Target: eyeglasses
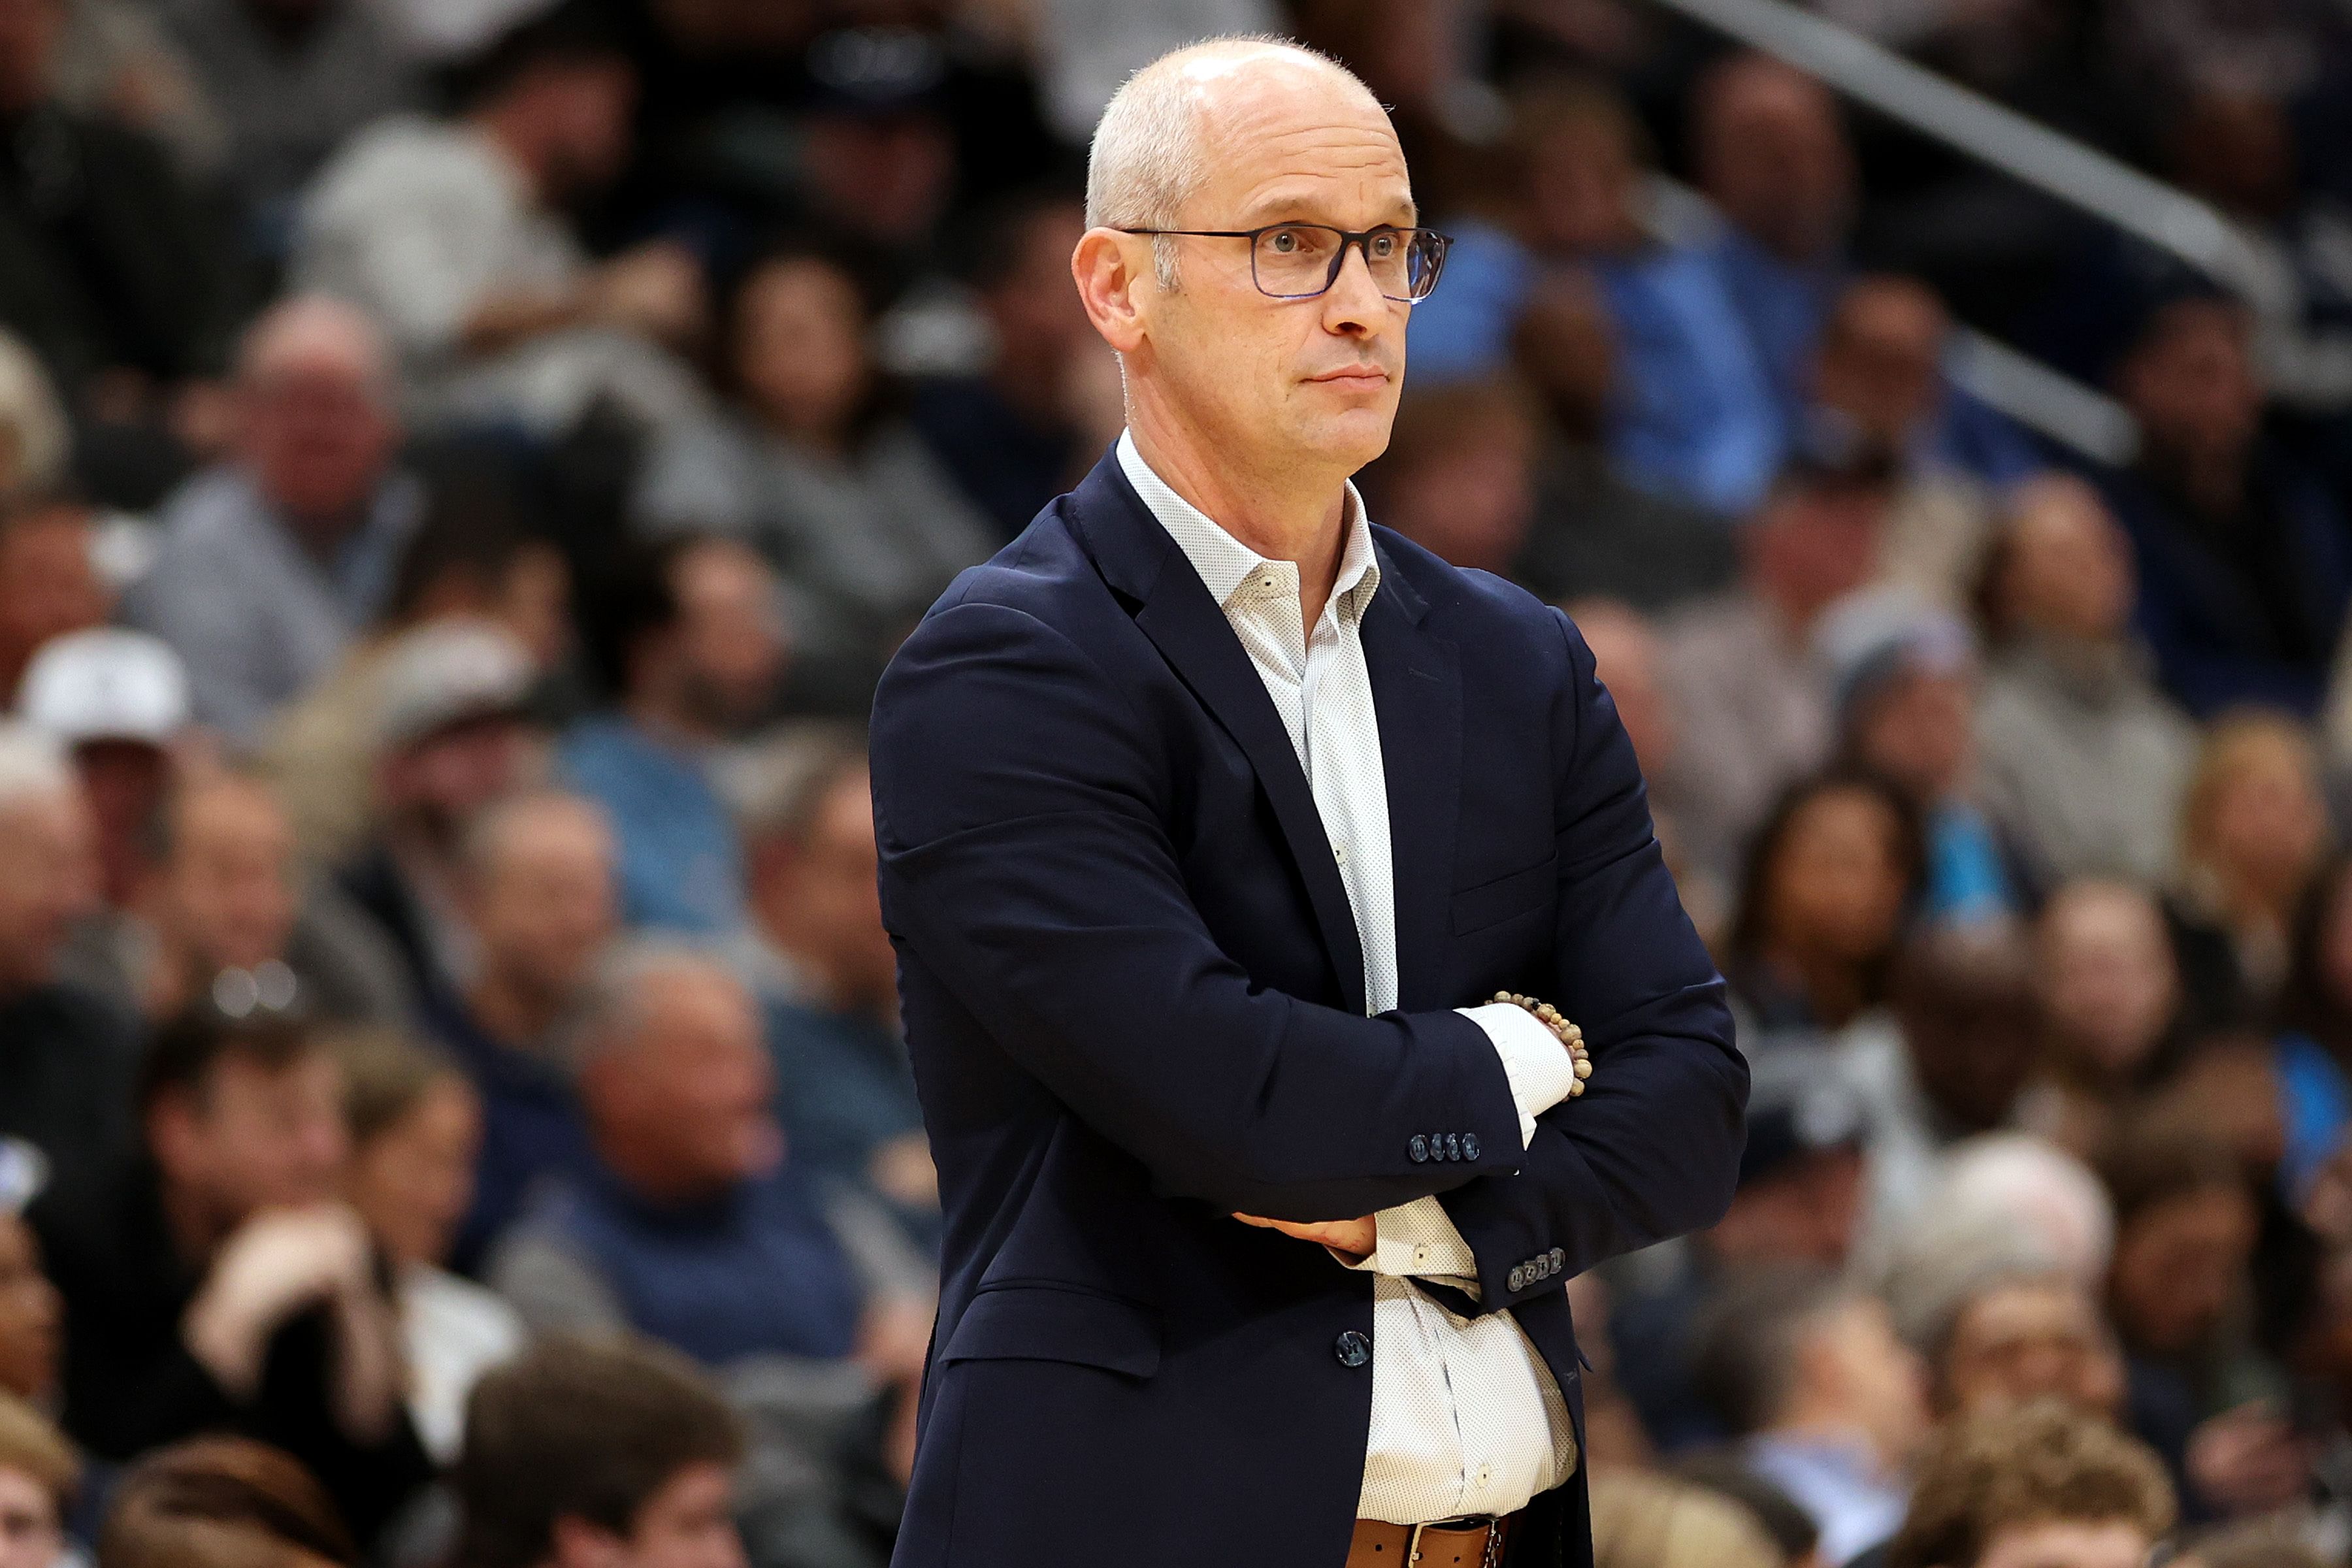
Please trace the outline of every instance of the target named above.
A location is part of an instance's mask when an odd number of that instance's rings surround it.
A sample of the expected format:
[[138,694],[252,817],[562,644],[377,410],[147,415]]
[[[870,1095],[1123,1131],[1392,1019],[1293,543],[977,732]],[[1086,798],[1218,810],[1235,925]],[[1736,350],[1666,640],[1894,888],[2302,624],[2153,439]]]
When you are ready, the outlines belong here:
[[1386,299],[1413,304],[1428,298],[1437,284],[1452,238],[1430,228],[1382,226],[1356,233],[1321,225],[1290,223],[1239,231],[1204,231],[1127,227],[1119,232],[1141,236],[1245,238],[1250,241],[1254,281],[1263,294],[1285,300],[1319,297],[1335,284],[1350,247],[1360,249],[1375,286]]

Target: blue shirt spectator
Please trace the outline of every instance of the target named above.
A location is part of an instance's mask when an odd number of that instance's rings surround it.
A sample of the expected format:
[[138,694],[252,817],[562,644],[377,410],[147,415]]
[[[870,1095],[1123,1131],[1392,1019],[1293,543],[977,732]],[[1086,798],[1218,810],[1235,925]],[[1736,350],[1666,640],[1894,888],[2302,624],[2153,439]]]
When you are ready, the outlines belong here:
[[709,775],[705,749],[662,742],[625,717],[614,716],[583,721],[563,742],[557,765],[567,784],[604,805],[618,835],[620,887],[626,922],[698,934],[725,933],[740,926],[743,911],[740,847],[731,822]]

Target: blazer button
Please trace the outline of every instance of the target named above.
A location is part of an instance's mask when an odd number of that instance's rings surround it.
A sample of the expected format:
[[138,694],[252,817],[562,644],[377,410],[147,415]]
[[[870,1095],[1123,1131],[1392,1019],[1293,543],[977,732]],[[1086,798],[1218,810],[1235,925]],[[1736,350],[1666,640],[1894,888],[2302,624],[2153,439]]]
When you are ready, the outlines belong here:
[[1566,1256],[1563,1248],[1554,1247],[1549,1255],[1549,1260],[1552,1273],[1557,1274],[1564,1269]]
[[1480,1150],[1479,1140],[1475,1132],[1462,1134],[1461,1144],[1464,1159],[1475,1162],[1479,1157]]
[[1525,1289],[1528,1279],[1524,1266],[1514,1266],[1507,1274],[1506,1282],[1508,1290],[1516,1294]]
[[1370,1346],[1368,1337],[1360,1331],[1351,1329],[1342,1332],[1334,1342],[1334,1354],[1342,1365],[1352,1369],[1363,1366],[1370,1359]]
[[1414,1133],[1410,1140],[1408,1147],[1409,1156],[1413,1163],[1425,1163],[1430,1157],[1429,1140],[1423,1135]]
[[1446,1158],[1450,1161],[1459,1161],[1464,1157],[1460,1135],[1454,1133],[1445,1134]]

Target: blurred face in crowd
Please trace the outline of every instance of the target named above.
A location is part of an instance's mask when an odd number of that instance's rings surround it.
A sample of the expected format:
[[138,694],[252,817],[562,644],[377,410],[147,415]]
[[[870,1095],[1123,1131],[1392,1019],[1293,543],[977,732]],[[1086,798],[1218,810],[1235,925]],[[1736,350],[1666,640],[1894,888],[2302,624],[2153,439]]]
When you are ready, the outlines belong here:
[[1955,668],[1933,668],[1916,663],[1888,679],[1859,705],[1853,722],[1853,752],[1867,768],[1886,777],[1923,806],[1934,805],[1963,785],[1973,762],[1973,718],[1977,682],[1972,664]]
[[639,87],[636,70],[624,55],[614,54],[550,59],[524,71],[489,112],[515,130],[512,134],[523,143],[544,202],[559,205],[586,196],[612,184],[625,168],[632,148],[632,124]]
[[2325,852],[2329,829],[2314,754],[2303,733],[2284,725],[2254,721],[2246,729],[2211,742],[2221,753],[2201,770],[2189,805],[2185,859],[2221,880],[2226,898],[2284,911],[2298,895]]
[[1454,565],[1507,575],[1524,546],[1535,510],[1532,468],[1536,430],[1512,400],[1478,398],[1445,423],[1449,427],[1393,451],[1381,466],[1377,518]]
[[2029,959],[2021,945],[1999,933],[1948,932],[1930,937],[1906,952],[1895,983],[1894,1004],[1918,1086],[1932,1104],[1967,1131],[1986,1131],[2004,1122],[2035,1065],[2042,1033]]
[[782,673],[787,651],[773,571],[754,550],[732,541],[711,540],[685,553],[673,566],[679,617],[649,642],[650,657],[640,661],[643,687],[671,719],[694,729],[722,734],[739,730],[764,714]]
[[2123,633],[2137,593],[2136,575],[2127,542],[2094,489],[2073,477],[2049,477],[2028,481],[2017,494],[2007,526],[1995,587],[2003,618],[2017,629],[2084,643],[2105,643]]
[[2048,1395],[2062,1398],[2092,1415],[2113,1415],[2123,1391],[2123,1373],[2092,1300],[2076,1285],[2061,1276],[2038,1279],[2022,1278],[1999,1282],[1969,1300],[1956,1320],[1938,1370],[1942,1404],[1948,1412],[1968,1416]]
[[2004,1526],[1996,1530],[1971,1568],[2143,1568],[2157,1543],[2143,1528],[2127,1521],[2049,1521]]
[[544,764],[544,746],[539,731],[528,721],[509,714],[476,718],[436,730],[409,747],[383,760],[379,789],[386,812],[440,847],[452,847],[476,816],[492,803],[535,783]]
[[62,0],[0,0],[0,113],[17,115],[47,100],[51,92],[50,66],[65,20]]
[[1820,1315],[1800,1338],[1797,1352],[1799,1383],[1817,1409],[1833,1412],[1842,1425],[1867,1438],[1884,1468],[1893,1469],[1906,1465],[1928,1432],[1925,1369],[1916,1355],[1897,1338],[1885,1305],[1874,1297],[1855,1295]]
[[1596,662],[1596,673],[1609,692],[1644,772],[1654,777],[1672,757],[1678,738],[1670,694],[1662,677],[1663,654],[1657,636],[1645,617],[1629,607],[1606,601],[1584,601],[1569,608]]
[[1788,262],[1804,264],[1823,261],[1842,240],[1853,215],[1855,179],[1853,156],[1833,103],[1825,89],[1809,77],[1761,57],[1745,56],[1717,70],[1705,81],[1697,105],[1696,153],[1704,189],[1734,224]]
[[34,791],[0,803],[0,995],[13,994],[52,980],[57,958],[73,923],[96,907],[99,890],[94,826],[89,807],[78,790]]
[[599,1151],[615,1171],[650,1195],[684,1201],[715,1195],[772,1167],[782,1152],[781,1135],[770,1111],[774,1079],[755,1004],[742,984],[716,964],[683,959],[650,972],[609,1021],[605,1045],[582,1074],[582,1091]]
[[390,406],[390,366],[383,342],[365,319],[346,306],[305,299],[282,307],[256,329],[241,367],[242,449],[263,497],[296,529],[315,543],[329,543],[352,526],[373,498],[401,437]]
[[225,778],[188,787],[173,807],[171,850],[163,870],[158,916],[170,933],[213,969],[252,967],[284,955],[299,905],[294,883],[295,837],[283,809],[265,784],[247,779]]
[[53,1392],[61,1348],[63,1320],[60,1297],[43,1272],[37,1243],[31,1227],[15,1214],[0,1214],[0,1392],[29,1402],[41,1403]]
[[995,331],[1000,365],[1030,355],[1056,365],[1091,342],[1086,314],[1071,282],[1069,258],[1086,230],[1083,207],[1076,202],[1056,202],[1036,208],[1021,226],[1015,255],[1006,273],[984,291],[981,302]]
[[2037,973],[2043,1015],[2063,1053],[2100,1079],[2127,1079],[2147,1061],[2170,1023],[2179,1003],[2178,971],[2161,914],[2150,895],[2130,884],[2090,881],[2069,884],[2053,895],[2044,909],[2038,930]]
[[1907,448],[1915,430],[1931,416],[1941,399],[1941,360],[1949,324],[1939,300],[1923,285],[1908,279],[1881,278],[1860,280],[1841,299],[1826,327],[1813,368],[1814,397],[1822,406],[1840,414],[1883,451],[1898,457]]
[[1802,1155],[1783,1171],[1741,1185],[1719,1224],[1706,1234],[1710,1251],[1727,1262],[1773,1265],[1800,1262],[1834,1269],[1846,1265],[1861,1214],[1865,1163],[1859,1147],[1823,1149]]
[[805,169],[829,215],[848,230],[898,247],[920,243],[940,218],[955,174],[956,147],[945,126],[929,112],[910,111],[875,117],[834,113],[813,117],[805,123]]
[[2123,399],[2141,423],[2149,461],[2177,461],[2196,467],[2233,465],[2241,459],[2256,432],[2263,395],[2254,373],[2248,343],[2248,322],[2240,308],[2220,300],[2189,300],[2175,302],[2160,310],[2118,377]]
[[1827,604],[1862,585],[1875,571],[1886,510],[1886,493],[1875,488],[1843,484],[1806,484],[1786,487],[1769,499],[1757,521],[1741,533],[1748,573],[1759,595],[1780,613],[1786,634],[1800,638]]
[[453,1074],[436,1079],[402,1117],[352,1149],[347,1183],[348,1197],[396,1264],[437,1265],[444,1261],[472,1198],[475,1164],[483,1131],[478,1099],[465,1079]]
[[767,264],[744,283],[737,307],[735,367],[746,395],[761,417],[779,432],[831,449],[845,443],[852,418],[870,390],[873,371],[866,342],[865,311],[853,280],[832,264],[810,257]]
[[551,1006],[577,994],[616,928],[613,836],[601,812],[591,804],[570,796],[542,795],[493,809],[498,814],[484,823],[467,909],[487,972],[494,972],[499,982]]
[[896,957],[882,922],[877,879],[877,852],[868,776],[862,766],[845,773],[828,787],[804,837],[777,836],[752,847],[753,900],[772,939],[822,977],[837,1005],[888,1010],[895,1005]]
[[2284,213],[2297,198],[2294,132],[2283,102],[2256,91],[2209,88],[2193,93],[2175,136],[2174,158],[2182,183],[2237,216],[2263,223]]
[[733,1518],[733,1483],[730,1472],[723,1466],[704,1462],[684,1468],[642,1504],[625,1539],[577,1518],[558,1519],[554,1531],[554,1551],[551,1568],[742,1568],[746,1561]]
[[0,527],[0,666],[11,679],[41,645],[56,637],[105,624],[111,611],[111,596],[99,574],[93,557],[94,528],[89,513],[78,506],[50,506],[14,519]]
[[54,1568],[64,1560],[64,1542],[56,1497],[38,1479],[21,1470],[0,1465],[0,1568]]
[[1615,254],[1637,247],[1642,237],[1637,193],[1642,174],[1631,116],[1613,100],[1579,94],[1536,111],[1542,123],[1527,140],[1528,218],[1538,246],[1559,256],[1592,258]]
[[2111,1310],[2122,1336],[2137,1350],[2158,1356],[2181,1356],[2200,1350],[2222,1319],[2251,1258],[2257,1223],[2253,1205],[2242,1188],[2232,1184],[2191,1191],[2151,1203],[2126,1221],[2119,1230],[2111,1271]]
[[195,1092],[166,1092],[149,1111],[148,1140],[169,1190],[199,1205],[218,1229],[232,1228],[265,1208],[305,1206],[337,1197],[348,1151],[341,1069],[329,1051],[313,1048],[281,1065],[234,1051],[223,1056]]
[[[1251,246],[1234,238],[1162,239],[1177,261],[1175,287],[1163,289],[1156,274],[1153,239],[1090,229],[1073,264],[1093,322],[1125,363],[1129,404],[1141,431],[1175,430],[1230,468],[1295,485],[1300,470],[1356,472],[1386,447],[1402,385],[1409,305],[1382,297],[1360,250],[1349,249],[1332,288],[1308,300],[1270,299],[1255,283]],[[1200,112],[1219,127],[1204,177],[1162,227],[1238,231],[1280,222],[1321,224],[1353,232],[1418,222],[1402,153],[1382,110],[1356,84],[1292,54],[1267,51],[1200,58],[1182,68]]]
[[1907,893],[1901,847],[1901,826],[1890,805],[1867,790],[1837,788],[1820,792],[1797,808],[1766,872],[1762,929],[1767,945],[1851,963],[1867,963],[1885,953],[1893,942]]
[[172,759],[163,748],[139,740],[103,740],[83,742],[74,748],[74,765],[93,814],[105,902],[118,908],[130,904],[151,868],[152,830],[169,795],[172,780]]

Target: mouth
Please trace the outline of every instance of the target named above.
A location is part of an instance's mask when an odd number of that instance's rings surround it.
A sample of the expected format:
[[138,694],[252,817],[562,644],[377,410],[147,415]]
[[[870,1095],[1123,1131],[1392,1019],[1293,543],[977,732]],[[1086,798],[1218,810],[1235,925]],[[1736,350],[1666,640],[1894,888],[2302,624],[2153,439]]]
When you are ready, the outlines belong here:
[[1375,365],[1358,365],[1338,369],[1308,378],[1313,383],[1351,390],[1370,390],[1385,384],[1391,379],[1388,371]]

